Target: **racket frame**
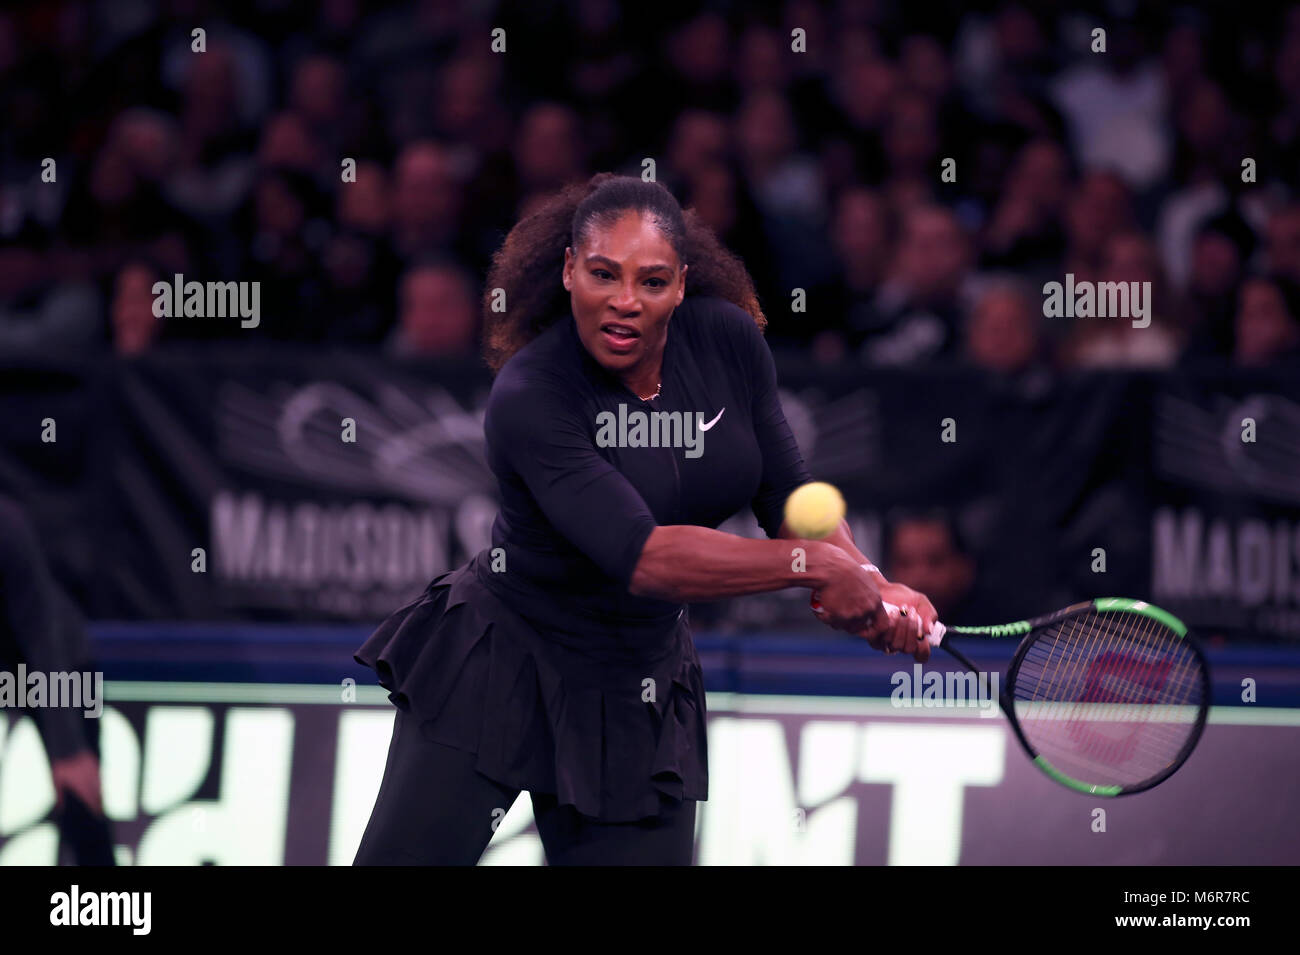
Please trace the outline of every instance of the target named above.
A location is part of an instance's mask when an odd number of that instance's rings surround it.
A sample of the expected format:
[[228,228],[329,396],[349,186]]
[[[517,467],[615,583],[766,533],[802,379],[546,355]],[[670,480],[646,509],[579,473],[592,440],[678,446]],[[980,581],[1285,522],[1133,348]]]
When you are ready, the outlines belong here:
[[[950,644],[950,636],[991,640],[1020,635],[1021,641],[1006,672],[1003,689],[999,692],[999,705],[1008,719],[1018,741],[1036,767],[1054,781],[1073,790],[1090,795],[1113,797],[1147,791],[1165,780],[1181,767],[1200,740],[1208,714],[1211,689],[1208,663],[1200,646],[1177,617],[1162,609],[1146,602],[1127,598],[1098,598],[1074,604],[1051,614],[1007,624],[985,627],[947,626],[936,646],[944,650],[977,675],[981,672],[970,659]],[[1037,639],[1037,629],[1090,611],[1138,613],[1150,617],[1167,627],[1183,640],[1200,665],[1201,702],[1194,727],[1177,755],[1162,772],[1134,786],[1090,784],[1069,776],[1057,769],[1031,746],[1014,711],[1014,701],[1009,694],[1024,658]]]

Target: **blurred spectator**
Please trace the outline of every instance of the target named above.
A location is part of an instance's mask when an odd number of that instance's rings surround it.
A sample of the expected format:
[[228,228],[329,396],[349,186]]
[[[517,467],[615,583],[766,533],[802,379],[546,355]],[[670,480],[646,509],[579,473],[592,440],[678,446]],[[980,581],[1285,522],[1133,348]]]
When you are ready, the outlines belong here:
[[833,282],[811,294],[809,321],[819,333],[813,349],[816,357],[825,362],[839,361],[849,351],[856,352],[867,338],[884,330],[886,320],[877,307],[877,298],[887,272],[894,228],[888,205],[878,193],[870,189],[855,187],[844,190],[838,197],[831,226],[831,240],[837,273]]
[[1190,19],[1172,25],[1165,36],[1161,53],[1164,91],[1168,103],[1175,108],[1179,106],[1189,90],[1205,74],[1205,41],[1204,24],[1198,19]]
[[1049,100],[1049,88],[1052,74],[1068,61],[1055,55],[1048,39],[1048,27],[1039,13],[1020,3],[1004,3],[989,16],[973,13],[964,17],[955,44],[955,66],[959,82],[969,102],[987,123],[997,126],[1016,127],[1023,136],[1056,136],[1060,131],[1060,120]]
[[256,19],[245,29],[220,20],[204,23],[206,51],[199,53],[194,50],[192,31],[195,24],[178,8],[161,45],[164,52],[160,66],[160,78],[164,86],[180,92],[185,102],[185,114],[191,122],[205,123],[209,129],[252,127],[264,119],[274,95],[271,63],[264,41],[259,38]]
[[1276,114],[1270,123],[1276,167],[1293,193],[1300,188],[1300,27],[1296,26],[1293,14],[1290,28],[1285,30],[1274,59],[1273,77],[1277,87]]
[[286,111],[277,114],[270,119],[264,129],[257,156],[259,165],[265,168],[286,169],[302,173],[309,176],[320,176],[322,169],[323,152],[315,134],[301,116],[293,112]]
[[256,96],[238,82],[240,62],[228,47],[214,41],[203,55],[188,54],[179,121],[180,136],[177,153],[177,166],[171,178],[170,196],[180,209],[200,221],[231,214],[244,198],[251,183],[253,172],[250,156],[255,131],[244,121],[261,109],[241,98],[244,94]]
[[1014,375],[1027,370],[1043,357],[1043,344],[1039,333],[1043,319],[1041,301],[1019,282],[1007,280],[991,284],[978,298],[966,326],[966,356],[975,365],[1002,375]]
[[[211,280],[236,278],[259,282],[260,308],[264,317],[254,335],[290,341],[316,342],[330,337],[321,322],[323,292],[318,270],[329,231],[324,220],[329,205],[314,179],[301,172],[281,169],[263,173],[243,214],[252,221],[252,235],[246,263],[239,276],[211,276]],[[235,334],[235,328],[208,322],[203,334]]]
[[400,154],[395,167],[392,209],[394,249],[401,258],[408,261],[423,255],[444,251],[453,245],[459,223],[461,183],[451,155],[445,147],[431,142],[419,142],[406,147]]
[[155,186],[165,183],[177,157],[179,131],[176,122],[164,112],[143,108],[124,111],[115,122],[110,133],[110,142],[115,145],[138,181]]
[[1182,92],[1175,116],[1180,156],[1179,179],[1193,186],[1203,181],[1220,182],[1229,176],[1240,176],[1241,151],[1245,130],[1235,120],[1231,105],[1223,88],[1212,80],[1202,77],[1194,80],[1190,88]]
[[385,235],[391,224],[392,203],[387,172],[378,162],[362,161],[357,164],[355,181],[341,184],[338,195],[336,218],[340,226],[377,238]]
[[387,172],[379,163],[361,160],[357,165],[355,182],[341,183],[338,190],[335,217],[338,226],[328,239],[321,257],[322,300],[317,319],[321,324],[323,337],[331,341],[361,343],[379,343],[394,325],[394,303],[400,264],[387,240],[392,218],[392,205]]
[[930,34],[914,34],[903,38],[899,55],[899,63],[904,84],[910,89],[922,95],[931,103],[937,106],[950,95],[953,82],[952,68],[943,45],[939,38]]
[[765,214],[784,219],[818,222],[824,214],[823,196],[817,162],[798,151],[797,130],[786,99],[771,90],[750,94],[738,111],[735,130],[739,158],[746,181]]
[[493,56],[467,54],[459,56],[446,64],[440,75],[441,93],[434,105],[436,123],[440,136],[470,148],[478,159],[508,146],[511,132],[509,111],[499,108],[497,97],[499,84],[497,74],[499,69]]
[[393,325],[394,290],[400,267],[386,244],[367,233],[354,229],[341,229],[330,237],[322,257],[323,286],[320,310],[315,317],[320,324],[322,341],[378,344]]
[[1199,359],[1232,353],[1233,327],[1236,308],[1236,293],[1257,244],[1254,232],[1242,217],[1231,211],[1210,217],[1199,226],[1192,248],[1190,279],[1186,302],[1189,340],[1184,357]]
[[738,41],[737,83],[743,95],[768,89],[781,95],[789,82],[788,53],[788,39],[775,29],[759,23],[752,23],[742,32]]
[[1246,130],[1232,119],[1226,96],[1221,86],[1200,75],[1188,79],[1188,86],[1177,91],[1174,119],[1177,135],[1175,165],[1168,195],[1161,202],[1156,231],[1170,278],[1178,289],[1186,289],[1191,279],[1191,248],[1199,224],[1207,217],[1229,210],[1241,176],[1241,160],[1246,151],[1255,151],[1246,144]]
[[306,125],[316,142],[328,144],[332,150],[337,147],[342,125],[344,97],[346,93],[344,71],[340,63],[332,57],[318,54],[304,57],[295,67],[290,83],[289,104]]
[[926,203],[932,199],[937,180],[939,137],[935,109],[930,99],[920,93],[905,91],[892,101],[883,132],[883,146],[889,170],[886,189],[891,195],[895,209],[900,211],[908,206]]
[[1279,210],[1268,220],[1267,231],[1266,264],[1270,270],[1295,282],[1300,282],[1300,203],[1296,203]]
[[774,258],[778,284],[787,298],[793,288],[819,284],[830,279],[832,274],[826,230],[825,196],[818,161],[799,150],[798,133],[787,99],[773,91],[752,93],[739,109],[734,128],[741,178],[763,216],[765,233]]
[[643,105],[646,116],[646,133],[651,140],[660,139],[669,127],[678,110],[685,104],[731,113],[739,103],[736,85],[731,72],[737,62],[732,50],[732,39],[727,21],[719,11],[705,10],[682,22],[670,20],[667,34],[661,40],[657,55],[662,58],[662,67],[643,88],[639,88],[637,98]]
[[1107,48],[1104,55],[1088,53],[1057,80],[1051,93],[1069,122],[1072,140],[1076,145],[1080,164],[1116,169],[1135,190],[1141,191],[1157,183],[1169,165],[1169,144],[1164,132],[1166,94],[1160,65],[1146,56],[1145,41],[1140,26],[1131,22],[1113,22],[1106,31]]
[[967,622],[970,616],[969,604],[975,578],[975,562],[967,551],[953,522],[940,512],[913,515],[897,516],[891,520],[886,539],[885,550],[889,579],[924,593],[930,598],[941,620]]
[[[172,190],[164,178],[170,175],[178,146],[176,125],[164,116],[148,110],[132,110],[123,114],[111,126],[105,144],[94,158],[87,174],[73,179],[59,225],[58,262],[64,275],[87,279],[115,271],[131,257],[145,253],[178,268],[186,264],[188,256],[185,219],[172,203]],[[72,175],[66,166],[63,175]]]
[[396,356],[472,356],[475,350],[478,321],[478,300],[473,280],[460,267],[445,263],[414,266],[402,277],[398,325],[387,341],[387,349]]
[[516,142],[516,156],[521,192],[524,198],[549,193],[583,176],[587,170],[581,148],[582,138],[579,118],[573,110],[560,104],[544,103],[529,109],[522,118]]
[[690,183],[707,167],[728,160],[730,151],[728,119],[722,114],[688,107],[682,111],[676,119],[666,152],[667,164],[667,182]]
[[1254,367],[1269,365],[1283,361],[1294,362],[1300,359],[1300,287],[1287,276],[1251,276],[1242,285],[1236,317],[1234,360],[1237,365]]
[[83,351],[102,342],[101,307],[97,292],[92,284],[82,281],[61,281],[41,264],[41,256],[28,250],[17,248],[0,248],[0,355],[20,351],[37,351],[46,355]]
[[568,77],[570,85],[579,100],[587,105],[615,101],[627,95],[629,84],[636,75],[642,57],[635,44],[630,42],[631,29],[616,0],[579,0],[574,5],[571,34],[574,46]]
[[136,261],[128,264],[119,273],[114,287],[111,308],[113,350],[120,355],[129,356],[141,353],[159,338],[165,319],[154,316],[153,305],[155,298],[153,287],[159,280],[159,274],[148,264]]
[[730,164],[722,161],[710,161],[695,167],[687,182],[683,198],[685,208],[693,207],[702,220],[714,231],[729,249],[742,257],[754,278],[757,292],[771,322],[770,330],[775,339],[791,340],[792,333],[797,332],[786,319],[790,300],[789,290],[779,285],[772,251],[767,243],[761,215],[754,201]]
[[[1180,344],[1177,332],[1172,326],[1169,310],[1170,294],[1162,273],[1154,244],[1139,232],[1131,231],[1116,235],[1106,241],[1098,282],[1126,283],[1127,313],[1119,316],[1073,318],[1063,350],[1065,364],[1077,367],[1169,367],[1177,358]],[[1144,301],[1142,321],[1150,324],[1134,326],[1138,310],[1134,298],[1136,288]]]
[[952,212],[938,206],[921,206],[907,213],[903,221],[901,238],[887,278],[875,302],[882,323],[866,339],[861,355],[871,364],[906,364],[950,354],[960,322],[960,300],[971,266],[971,240]]
[[1122,231],[1128,231],[1135,227],[1129,192],[1120,177],[1113,172],[1093,170],[1086,173],[1068,201],[1065,218],[1067,247],[1063,271],[1075,275],[1075,281],[1098,281],[1107,244],[1111,237]]
[[1069,159],[1062,147],[1052,140],[1038,139],[1026,144],[1017,154],[1007,173],[999,198],[983,237],[983,262],[987,267],[1024,269],[1041,276],[1058,265],[1066,249],[1061,224],[1070,190]]
[[844,159],[832,159],[833,167],[843,167],[843,173],[857,181],[875,185],[883,180],[886,170],[881,134],[891,104],[900,84],[898,69],[887,60],[873,57],[847,56],[842,52],[848,37],[841,37],[841,61],[832,80],[829,92],[838,114],[835,118],[835,133],[832,139],[832,148],[844,150]]

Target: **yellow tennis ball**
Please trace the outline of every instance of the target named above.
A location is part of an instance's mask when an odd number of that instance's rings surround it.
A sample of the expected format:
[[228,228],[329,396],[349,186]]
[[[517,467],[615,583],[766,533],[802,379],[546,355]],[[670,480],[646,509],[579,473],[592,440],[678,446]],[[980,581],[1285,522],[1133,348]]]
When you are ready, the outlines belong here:
[[827,482],[810,482],[799,487],[787,497],[784,513],[787,525],[798,537],[812,539],[824,538],[837,529],[845,515],[845,502],[838,489]]

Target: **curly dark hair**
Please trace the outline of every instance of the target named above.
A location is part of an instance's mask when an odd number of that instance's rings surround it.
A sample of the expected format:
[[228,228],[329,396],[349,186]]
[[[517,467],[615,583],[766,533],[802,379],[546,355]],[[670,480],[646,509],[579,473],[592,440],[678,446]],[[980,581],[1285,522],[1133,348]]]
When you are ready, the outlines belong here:
[[[688,295],[722,297],[750,313],[761,332],[768,324],[757,298],[754,283],[741,259],[723,246],[693,208],[683,211],[676,197],[660,183],[606,172],[597,174],[586,182],[568,185],[547,199],[512,229],[494,255],[485,285],[483,358],[495,374],[517,351],[569,312],[569,295],[560,278],[566,245],[576,249],[585,243],[594,229],[607,228],[630,210],[651,218],[675,250],[681,263],[689,265]],[[504,290],[505,311],[493,310],[496,289]]]

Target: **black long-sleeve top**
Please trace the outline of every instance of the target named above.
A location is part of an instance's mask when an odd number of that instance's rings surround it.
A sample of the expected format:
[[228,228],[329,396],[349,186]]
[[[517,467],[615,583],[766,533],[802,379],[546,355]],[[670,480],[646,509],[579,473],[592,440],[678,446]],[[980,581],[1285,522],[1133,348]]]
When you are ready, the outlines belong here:
[[[748,504],[768,537],[777,536],[787,495],[810,478],[779,402],[774,362],[750,314],[724,299],[686,297],[671,317],[663,359],[661,395],[644,402],[586,352],[569,313],[512,357],[496,377],[488,403],[485,426],[489,463],[499,482],[502,505],[492,531],[492,545],[504,559],[504,572],[480,573],[489,586],[524,616],[542,627],[603,641],[660,632],[679,616],[683,605],[631,594],[627,589],[647,538],[657,525],[689,524],[714,528]],[[620,434],[637,442],[634,412],[691,415],[693,426],[676,433],[688,447],[601,446]]]

